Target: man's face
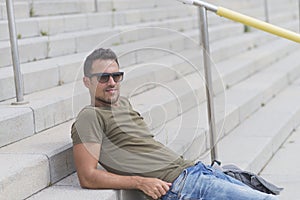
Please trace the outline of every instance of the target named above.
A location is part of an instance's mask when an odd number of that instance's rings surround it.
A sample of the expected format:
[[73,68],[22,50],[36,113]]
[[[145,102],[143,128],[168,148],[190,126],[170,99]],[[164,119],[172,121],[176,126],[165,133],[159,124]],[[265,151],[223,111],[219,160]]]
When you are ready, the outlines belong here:
[[[89,90],[91,95],[92,101],[93,102],[95,106],[112,105],[116,105],[120,95],[120,82],[115,82],[111,75],[107,82],[101,83],[103,82],[98,82],[97,77],[98,76],[93,76],[89,78],[85,77],[84,82],[86,86]],[[93,63],[92,68],[90,74],[101,73],[112,73],[119,72],[119,67],[117,63],[113,60],[95,60]]]

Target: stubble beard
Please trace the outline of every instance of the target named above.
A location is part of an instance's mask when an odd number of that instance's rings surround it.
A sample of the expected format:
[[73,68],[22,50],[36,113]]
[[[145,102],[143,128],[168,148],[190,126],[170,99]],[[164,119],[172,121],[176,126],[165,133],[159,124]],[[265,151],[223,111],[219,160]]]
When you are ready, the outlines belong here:
[[99,97],[95,97],[95,105],[96,104],[97,104],[96,102],[99,102],[100,104],[109,105],[113,105],[117,103],[119,99],[120,95],[119,93],[113,96],[111,97],[113,98],[107,99]]

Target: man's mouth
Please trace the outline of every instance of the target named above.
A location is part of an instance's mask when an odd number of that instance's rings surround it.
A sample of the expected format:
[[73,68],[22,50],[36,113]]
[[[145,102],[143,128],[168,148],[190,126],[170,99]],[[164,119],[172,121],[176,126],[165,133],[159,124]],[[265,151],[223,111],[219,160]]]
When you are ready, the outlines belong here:
[[105,90],[106,92],[113,93],[117,92],[117,89],[115,88],[109,88]]

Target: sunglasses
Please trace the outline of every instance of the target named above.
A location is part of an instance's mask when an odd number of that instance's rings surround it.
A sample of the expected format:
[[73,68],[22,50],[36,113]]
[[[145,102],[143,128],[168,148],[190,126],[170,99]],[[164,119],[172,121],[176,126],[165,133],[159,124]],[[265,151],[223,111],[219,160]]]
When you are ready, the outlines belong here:
[[110,77],[112,77],[114,81],[115,82],[117,83],[122,81],[123,79],[124,72],[115,72],[113,73],[95,73],[88,76],[90,78],[94,76],[98,77],[97,78],[97,81],[100,83],[105,83],[109,81]]

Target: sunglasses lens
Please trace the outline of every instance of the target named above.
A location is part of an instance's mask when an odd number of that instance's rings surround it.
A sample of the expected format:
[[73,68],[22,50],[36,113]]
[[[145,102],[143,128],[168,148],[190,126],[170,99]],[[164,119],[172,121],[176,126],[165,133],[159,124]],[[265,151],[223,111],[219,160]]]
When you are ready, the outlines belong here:
[[115,82],[119,82],[123,80],[123,74],[117,73],[119,74],[112,74],[113,79]]
[[97,77],[98,82],[103,83],[108,82],[110,75],[108,74],[103,74]]

